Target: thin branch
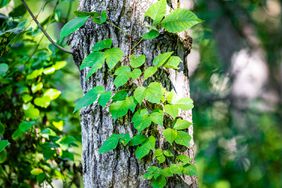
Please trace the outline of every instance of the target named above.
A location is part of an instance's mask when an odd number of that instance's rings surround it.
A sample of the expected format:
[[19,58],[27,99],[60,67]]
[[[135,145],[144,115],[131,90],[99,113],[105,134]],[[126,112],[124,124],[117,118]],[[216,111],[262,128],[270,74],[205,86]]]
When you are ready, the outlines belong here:
[[38,26],[43,33],[52,44],[59,49],[67,53],[72,54],[72,52],[58,45],[50,36],[44,29],[36,18],[31,10],[28,6],[26,2],[24,1],[26,0],[21,0],[23,4],[31,16],[32,18]]

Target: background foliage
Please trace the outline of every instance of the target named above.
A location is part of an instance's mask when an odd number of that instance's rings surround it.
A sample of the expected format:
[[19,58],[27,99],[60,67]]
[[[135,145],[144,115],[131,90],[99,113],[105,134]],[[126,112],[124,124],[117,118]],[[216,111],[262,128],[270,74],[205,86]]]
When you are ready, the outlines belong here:
[[[191,93],[195,103],[195,107],[193,111],[193,119],[197,149],[197,166],[201,187],[227,188],[232,187],[282,187],[282,180],[281,158],[282,152],[281,125],[282,120],[281,111],[281,79],[279,71],[281,67],[281,7],[281,2],[277,0],[262,0],[226,1],[218,0],[212,1],[220,8],[210,9],[216,5],[203,0],[196,0],[194,6],[194,12],[205,21],[202,25],[195,27],[193,49],[199,52],[200,58],[199,63],[191,76]],[[31,20],[18,0],[11,1],[1,0],[0,6],[6,6],[0,9],[0,39],[1,43],[0,62],[0,93],[1,97],[0,130],[1,145],[5,146],[7,140],[10,144],[4,149],[0,148],[0,185],[4,187],[29,187],[42,182],[49,183],[57,179],[61,179],[66,187],[80,187],[80,131],[78,115],[73,113],[74,101],[81,95],[78,72],[72,61],[70,56],[56,50],[45,38]],[[212,24],[219,21],[218,30],[224,30],[224,22],[230,22],[236,32],[242,34],[242,17],[238,16],[238,11],[250,19],[246,22],[253,25],[266,55],[267,68],[270,72],[270,83],[277,91],[280,99],[271,110],[262,109],[255,105],[263,99],[255,99],[248,109],[238,109],[233,100],[231,88],[233,81],[230,77],[230,62],[220,58],[220,50],[215,28]],[[73,17],[71,13],[77,7],[77,1],[65,0],[58,0],[40,1],[30,0],[28,3],[43,25],[54,39],[59,39],[57,32],[67,20]],[[62,92],[55,100],[46,93],[50,89],[55,89]],[[239,117],[234,116],[234,111],[243,111],[244,124]],[[58,68],[58,62],[67,62],[66,66]],[[276,9],[280,10],[277,14],[273,14]],[[28,121],[33,123],[24,123]]]

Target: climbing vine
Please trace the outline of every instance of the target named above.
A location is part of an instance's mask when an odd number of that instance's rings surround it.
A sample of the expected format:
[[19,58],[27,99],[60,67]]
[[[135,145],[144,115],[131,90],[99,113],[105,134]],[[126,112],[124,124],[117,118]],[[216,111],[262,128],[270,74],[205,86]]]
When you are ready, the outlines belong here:
[[[179,65],[182,61],[180,57],[174,55],[174,52],[169,52],[161,53],[153,59],[152,66],[145,67],[146,55],[138,55],[132,54],[127,57],[126,65],[122,65],[118,64],[123,60],[124,54],[120,48],[113,47],[112,39],[108,38],[97,42],[92,48],[90,53],[82,62],[80,66],[80,70],[87,69],[86,79],[89,78],[106,64],[109,69],[109,73],[114,75],[114,79],[115,91],[106,91],[103,86],[97,86],[88,91],[83,97],[78,100],[75,107],[75,111],[92,104],[97,103],[103,107],[108,108],[113,120],[117,120],[127,115],[136,131],[134,135],[124,134],[113,134],[107,138],[99,149],[99,153],[103,154],[116,148],[120,145],[135,148],[135,155],[137,159],[149,161],[153,165],[149,167],[144,175],[144,178],[150,180],[153,187],[165,187],[168,178],[177,175],[185,175],[194,176],[196,172],[195,168],[188,156],[182,153],[188,148],[191,139],[188,130],[192,123],[178,116],[181,111],[190,111],[193,107],[193,101],[189,98],[180,98],[173,90],[169,91],[164,88],[161,83],[156,81],[150,82],[147,79],[153,76],[161,69],[167,72],[168,68],[177,70]],[[145,16],[150,18],[152,22],[148,32],[143,35],[140,40],[133,48],[144,40],[151,40],[157,38],[161,32],[174,34],[184,31],[201,22],[201,21],[195,14],[188,10],[179,8],[172,10],[167,16],[167,5],[166,0],[160,0],[152,5],[146,12]],[[111,23],[107,17],[106,11],[99,12],[88,12],[76,11],[77,18],[70,21],[62,28],[60,38],[61,42],[66,37],[81,27],[90,19],[97,24]],[[157,148],[160,142],[164,142],[165,148]]]

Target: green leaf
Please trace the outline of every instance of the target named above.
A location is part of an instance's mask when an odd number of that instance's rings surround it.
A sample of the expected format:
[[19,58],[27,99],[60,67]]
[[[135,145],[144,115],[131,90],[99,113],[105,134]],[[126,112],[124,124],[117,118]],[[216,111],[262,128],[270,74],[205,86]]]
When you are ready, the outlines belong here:
[[161,169],[155,166],[149,166],[148,169],[147,168],[145,175],[144,173],[144,178],[149,180],[153,178],[153,177],[156,178],[160,176],[161,174]]
[[140,110],[136,112],[135,113],[132,119],[133,125],[134,123],[134,128],[138,130],[138,132],[141,132],[142,131],[151,125],[151,119],[149,117],[148,111],[145,109],[141,109],[143,110]]
[[178,174],[178,175],[182,174],[183,168],[184,167],[180,164],[171,164],[169,168],[170,168],[170,171],[174,174]]
[[114,80],[114,85],[117,87],[115,88],[119,88],[121,86],[125,85],[129,79],[129,75],[127,74],[123,74],[125,75],[118,75]]
[[23,104],[23,108],[25,115],[27,118],[36,119],[39,117],[40,113],[40,111],[36,108],[35,108],[33,104],[29,103],[25,104]]
[[185,110],[190,110],[194,107],[193,104],[193,100],[190,98],[181,98],[181,99],[175,102],[172,102],[180,108],[180,109]]
[[32,169],[30,173],[33,175],[38,175],[44,172],[43,171],[43,170],[39,168],[35,168],[33,169]]
[[65,61],[60,61],[56,62],[53,66],[56,70],[59,70],[66,66],[67,62]]
[[103,67],[100,65],[103,65],[106,57],[105,56],[103,52],[91,52],[82,62],[82,64],[80,66],[80,70],[81,70],[87,67],[97,67],[94,69],[98,70],[97,66],[98,67]]
[[77,30],[85,24],[89,17],[90,16],[85,16],[87,17],[78,17],[71,20],[65,24],[61,30],[60,35],[60,40],[62,41],[63,39]]
[[120,66],[120,67],[116,69],[115,74],[116,75],[118,75],[127,74],[131,72],[131,70],[129,66]]
[[108,103],[111,98],[111,93],[112,95],[111,91],[107,91],[107,92],[101,94],[98,100],[98,103],[103,107],[105,107],[107,103]]
[[177,131],[170,128],[168,128],[164,130],[163,133],[162,133],[166,140],[171,144],[172,144],[175,139],[176,139],[178,135],[177,136]]
[[103,40],[102,40],[96,43],[95,44],[92,49],[94,51],[100,51],[106,49],[111,48],[112,44],[112,39],[105,39]]
[[1,8],[7,5],[10,1],[11,0],[1,0],[0,3],[0,8]]
[[134,97],[139,104],[141,104],[143,100],[145,97],[145,90],[147,89],[142,86],[140,86],[136,88],[134,92]]
[[43,108],[47,108],[50,104],[50,98],[47,96],[41,96],[43,97],[39,97],[35,98],[34,103],[36,105]]
[[106,141],[104,141],[102,145],[99,149],[99,153],[102,154],[110,151],[116,148],[119,142],[120,136],[121,135],[116,134],[112,134],[111,136],[106,139]]
[[130,77],[134,80],[140,77],[142,73],[140,69],[135,69],[130,73]]
[[156,139],[154,138],[156,137],[150,136],[146,142],[137,148],[135,152],[136,158],[140,160],[147,155],[148,155],[151,150],[154,150],[155,146]]
[[161,98],[163,94],[162,91],[162,85],[158,82],[153,82],[151,83],[150,83],[145,92],[145,99],[152,103],[158,103],[156,104],[160,103]]
[[145,40],[151,40],[157,38],[159,36],[159,32],[157,30],[153,29],[150,30],[150,31],[144,34],[143,34],[142,38]]
[[192,123],[188,121],[180,119],[177,119],[176,123],[175,123],[173,128],[177,130],[181,130],[189,128],[190,125],[192,125]]
[[26,79],[27,77],[27,80],[34,79],[41,75],[42,75],[44,69],[42,68],[40,69],[34,70],[33,72],[28,75],[27,75]]
[[107,64],[110,69],[110,70],[114,68],[119,61],[121,61],[124,54],[122,50],[118,48],[110,48],[112,49],[108,49],[105,51],[106,61]]
[[201,22],[201,20],[192,12],[186,9],[175,9],[175,10],[171,12],[168,16],[166,16],[162,22],[162,26],[169,32],[175,33],[184,31]]
[[139,145],[143,143],[147,140],[147,137],[143,135],[139,134],[137,135],[135,135],[130,142],[130,143],[131,146],[135,146]]
[[36,93],[36,92],[41,90],[43,87],[43,83],[41,82],[37,84],[32,84],[31,88],[32,92],[32,93]]
[[141,66],[145,63],[146,59],[146,56],[144,55],[137,56],[135,55],[131,55],[130,58],[130,63],[131,67],[136,68],[140,67]]
[[156,73],[157,69],[157,67],[151,66],[152,67],[148,67],[144,72],[144,79],[146,80],[147,79]]
[[99,94],[103,93],[105,89],[104,88],[103,86],[97,86],[93,88],[86,93],[82,98],[78,99],[77,103],[76,101],[74,112],[82,108],[92,104],[93,103],[97,100],[98,94]]
[[187,164],[191,162],[191,158],[185,155],[178,155],[176,159],[176,160],[180,161],[184,164]]
[[129,134],[128,133],[126,134],[122,134],[118,135],[120,136],[120,143],[121,143],[125,146],[129,143],[131,139]]
[[79,11],[74,11],[74,14],[79,17],[83,17],[90,16],[98,17],[100,14],[97,12],[93,12]]
[[166,178],[164,176],[160,176],[156,179],[153,179],[152,183],[152,187],[155,188],[161,188],[165,187],[165,186],[167,182]]
[[98,24],[102,24],[106,22],[107,18],[107,13],[104,9],[99,16],[99,13],[98,16],[94,16],[93,18],[93,22]]
[[0,143],[0,152],[2,152],[10,143],[9,144],[8,140],[1,140]]
[[175,118],[178,116],[179,110],[177,105],[165,105],[164,107],[164,111],[172,117]]
[[43,96],[49,97],[51,99],[49,100],[54,100],[60,96],[61,93],[62,92],[56,89],[51,89],[53,88],[49,89],[45,91]]
[[7,64],[5,63],[0,63],[0,76],[5,76],[5,75],[9,68]]
[[164,115],[163,111],[159,110],[159,111],[152,112],[150,115],[150,117],[151,121],[155,123],[156,124],[163,126],[163,119]]
[[165,156],[169,157],[173,157],[174,156],[173,153],[168,150],[164,150],[164,152],[163,152]]
[[164,66],[164,67],[169,68],[176,69],[177,71],[178,68],[178,64],[179,66],[180,62],[182,62],[181,58],[177,56],[171,56],[167,62]]
[[13,132],[12,137],[13,140],[16,140],[24,135],[27,131],[31,129],[34,124],[34,122],[32,121],[30,122],[24,121],[20,123],[18,129],[17,127],[16,131]]
[[156,24],[160,23],[160,22],[165,15],[166,13],[166,7],[167,5],[166,0],[161,0],[151,5],[147,11],[145,12],[145,16],[147,16],[153,19],[154,20],[154,24]]
[[183,172],[183,174],[191,176],[197,176],[197,170],[195,166],[196,165],[190,165],[186,167],[184,167]]
[[117,92],[112,98],[112,100],[113,102],[125,100],[128,94],[127,94],[126,90],[121,90]]
[[128,110],[131,110],[133,112],[135,109],[136,105],[134,101],[133,97],[127,97],[125,100],[119,101],[116,102],[111,104],[110,107],[110,112],[113,118],[116,119],[121,117],[127,114]]
[[173,173],[171,172],[169,167],[162,169],[161,174],[162,175],[165,177],[172,177],[173,175]]
[[177,138],[175,140],[176,143],[180,145],[182,145],[188,147],[190,144],[189,143],[191,139],[191,137],[187,132],[181,131],[177,131]]
[[171,56],[173,53],[174,52],[167,52],[165,53],[159,54],[159,55],[155,57],[153,61],[153,65],[159,67],[163,65]]

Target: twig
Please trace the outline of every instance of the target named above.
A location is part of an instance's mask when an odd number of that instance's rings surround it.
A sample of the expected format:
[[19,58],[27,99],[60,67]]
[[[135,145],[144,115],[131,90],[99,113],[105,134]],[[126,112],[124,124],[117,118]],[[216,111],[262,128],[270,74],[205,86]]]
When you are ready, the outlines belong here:
[[38,26],[43,33],[52,44],[59,49],[67,53],[72,54],[72,52],[62,47],[57,44],[56,43],[44,29],[36,18],[31,10],[26,3],[25,0],[21,0],[23,4],[31,16],[32,18]]

